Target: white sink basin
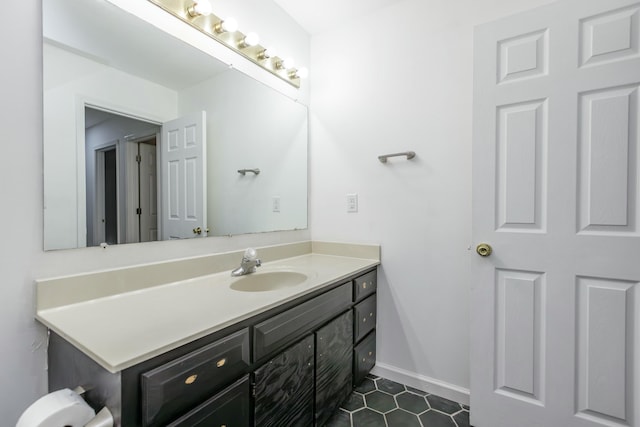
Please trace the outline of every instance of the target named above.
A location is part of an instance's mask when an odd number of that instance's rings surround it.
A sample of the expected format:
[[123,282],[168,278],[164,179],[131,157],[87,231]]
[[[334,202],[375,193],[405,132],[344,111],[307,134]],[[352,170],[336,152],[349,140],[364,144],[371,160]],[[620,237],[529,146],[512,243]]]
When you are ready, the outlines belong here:
[[291,271],[274,271],[270,272],[258,272],[243,276],[231,283],[230,288],[237,291],[252,292],[259,292],[272,291],[299,285],[307,280],[308,276],[302,273]]

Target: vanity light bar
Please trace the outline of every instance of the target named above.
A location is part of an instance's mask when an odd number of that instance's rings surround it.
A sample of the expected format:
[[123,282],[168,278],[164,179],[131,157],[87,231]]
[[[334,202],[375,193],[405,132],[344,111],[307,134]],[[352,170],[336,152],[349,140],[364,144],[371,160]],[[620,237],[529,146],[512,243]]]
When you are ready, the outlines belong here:
[[232,18],[221,18],[210,12],[207,0],[148,0],[176,17],[261,67],[297,88],[300,87],[301,78],[305,78],[309,71],[305,68],[297,69],[286,60],[274,55],[272,47],[266,48],[259,44],[256,33],[244,34],[237,30],[237,22]]

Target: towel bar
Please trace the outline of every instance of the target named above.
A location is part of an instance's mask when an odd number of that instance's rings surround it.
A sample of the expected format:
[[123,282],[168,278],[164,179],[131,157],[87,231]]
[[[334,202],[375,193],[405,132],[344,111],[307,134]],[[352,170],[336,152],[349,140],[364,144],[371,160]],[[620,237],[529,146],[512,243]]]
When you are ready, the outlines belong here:
[[254,168],[256,169],[239,169],[237,172],[243,175],[244,175],[248,172],[255,173],[253,174],[257,175],[260,173],[260,169],[258,168]]
[[407,160],[413,159],[416,155],[415,152],[411,151],[406,151],[408,152],[404,152],[391,154],[382,155],[378,156],[379,161],[382,163],[387,163],[387,159],[390,157],[406,156]]

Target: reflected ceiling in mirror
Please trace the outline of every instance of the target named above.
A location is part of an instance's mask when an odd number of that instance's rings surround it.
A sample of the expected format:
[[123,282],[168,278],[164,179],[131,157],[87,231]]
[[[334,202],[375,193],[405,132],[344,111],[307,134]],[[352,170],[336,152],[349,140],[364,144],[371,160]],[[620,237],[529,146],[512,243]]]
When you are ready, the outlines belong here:
[[[48,0],[43,3],[43,57],[45,250],[75,248],[110,243],[132,243],[173,238],[197,238],[209,235],[226,235],[307,228],[307,112],[306,107],[227,66],[210,56],[103,0]],[[202,150],[197,155],[185,154],[179,164],[168,154],[173,144],[188,146],[199,139]],[[180,233],[173,232],[174,220],[182,221]],[[237,172],[244,169],[260,169],[260,174]],[[182,134],[182,140],[171,138]]]

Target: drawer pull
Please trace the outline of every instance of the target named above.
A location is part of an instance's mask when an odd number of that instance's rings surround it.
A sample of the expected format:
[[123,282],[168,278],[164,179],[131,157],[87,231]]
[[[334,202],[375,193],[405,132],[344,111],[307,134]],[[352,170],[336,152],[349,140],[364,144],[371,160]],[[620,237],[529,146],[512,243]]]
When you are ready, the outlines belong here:
[[363,322],[366,322],[367,320],[367,319],[365,316],[363,319]]
[[185,384],[189,385],[194,383],[196,380],[198,376],[199,375],[194,374],[186,378],[185,383]]
[[224,366],[226,363],[226,358],[223,358],[216,362],[216,366],[219,368]]
[[369,355],[370,356],[372,356],[372,352],[370,350]]
[[371,312],[370,315],[370,317],[373,317],[373,312]]
[[367,282],[363,282],[362,286],[364,290],[365,289],[367,288]]

